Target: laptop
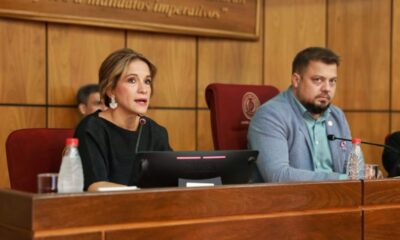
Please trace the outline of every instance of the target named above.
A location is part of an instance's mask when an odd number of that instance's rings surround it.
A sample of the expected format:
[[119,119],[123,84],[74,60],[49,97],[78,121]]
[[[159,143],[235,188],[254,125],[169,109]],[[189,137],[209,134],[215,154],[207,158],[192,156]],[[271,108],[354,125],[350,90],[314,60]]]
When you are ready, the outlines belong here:
[[248,183],[250,178],[251,172],[258,155],[258,151],[252,150],[220,150],[216,151],[154,151],[140,152],[136,154],[135,161],[137,167],[136,176],[138,176],[136,185],[141,188],[164,187],[175,187],[183,183],[190,182],[220,184],[241,184]]

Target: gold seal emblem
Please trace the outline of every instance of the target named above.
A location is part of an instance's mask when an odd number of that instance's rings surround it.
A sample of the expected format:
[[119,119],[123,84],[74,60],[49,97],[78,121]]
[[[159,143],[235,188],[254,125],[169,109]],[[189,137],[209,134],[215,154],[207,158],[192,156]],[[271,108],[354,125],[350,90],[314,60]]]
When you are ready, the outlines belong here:
[[252,92],[247,92],[243,95],[242,100],[242,107],[243,113],[248,120],[249,120],[252,118],[260,104],[259,98]]

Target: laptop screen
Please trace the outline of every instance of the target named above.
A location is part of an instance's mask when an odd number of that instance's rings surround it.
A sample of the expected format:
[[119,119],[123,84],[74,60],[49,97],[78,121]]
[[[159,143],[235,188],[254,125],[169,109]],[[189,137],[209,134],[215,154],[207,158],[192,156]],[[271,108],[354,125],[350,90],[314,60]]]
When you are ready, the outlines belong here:
[[258,155],[258,151],[252,150],[219,150],[217,151],[158,151],[140,152],[136,154],[135,162],[139,165],[137,185],[142,188],[161,187],[173,187],[178,186],[179,179],[199,180],[219,178],[223,184],[240,184],[249,182],[252,167]]

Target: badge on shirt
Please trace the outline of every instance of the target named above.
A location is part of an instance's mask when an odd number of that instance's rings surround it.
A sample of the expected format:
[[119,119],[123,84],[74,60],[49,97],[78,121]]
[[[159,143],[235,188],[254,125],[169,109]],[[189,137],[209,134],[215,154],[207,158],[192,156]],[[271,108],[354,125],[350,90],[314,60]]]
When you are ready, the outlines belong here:
[[341,141],[340,144],[340,148],[343,150],[347,149],[346,148],[346,141]]

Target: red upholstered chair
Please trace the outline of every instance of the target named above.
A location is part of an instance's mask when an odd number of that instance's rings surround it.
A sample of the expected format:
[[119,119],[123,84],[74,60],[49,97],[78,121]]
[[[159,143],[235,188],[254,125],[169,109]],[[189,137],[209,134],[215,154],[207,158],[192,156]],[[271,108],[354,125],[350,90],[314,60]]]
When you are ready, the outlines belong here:
[[75,130],[71,129],[39,128],[31,128],[29,129],[21,129],[13,131],[8,137],[6,143],[6,151],[9,174],[10,184],[12,189],[31,192],[37,192],[37,174],[41,173],[58,172],[62,158],[62,152],[65,145],[65,139],[73,136]]
[[266,85],[250,85],[228,84],[214,83],[207,86],[206,91],[206,101],[211,113],[211,123],[214,146],[215,150],[234,149],[247,149],[247,133],[249,121],[254,114],[256,110],[260,105],[278,94],[279,90],[275,87]]

